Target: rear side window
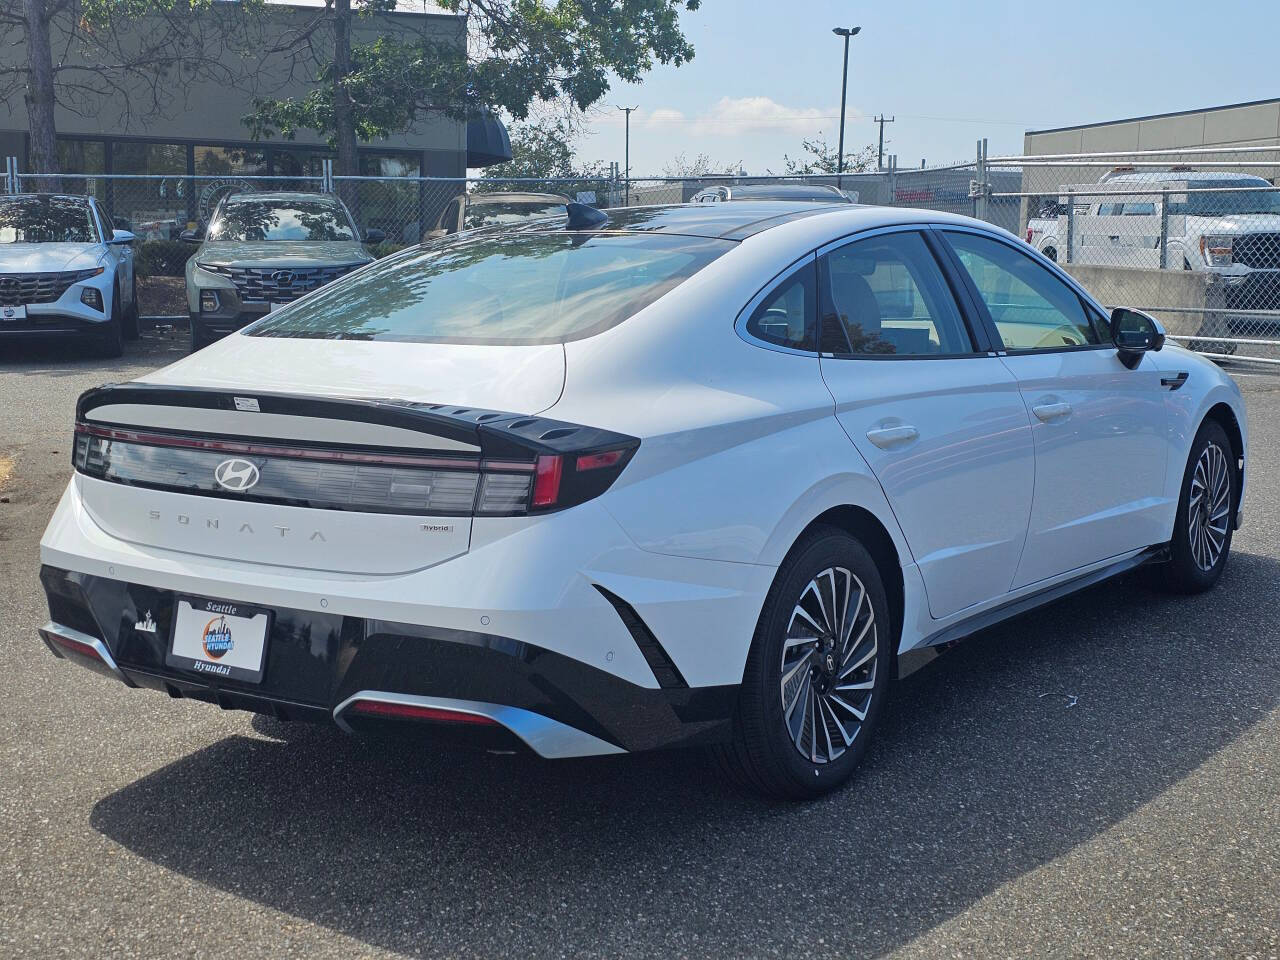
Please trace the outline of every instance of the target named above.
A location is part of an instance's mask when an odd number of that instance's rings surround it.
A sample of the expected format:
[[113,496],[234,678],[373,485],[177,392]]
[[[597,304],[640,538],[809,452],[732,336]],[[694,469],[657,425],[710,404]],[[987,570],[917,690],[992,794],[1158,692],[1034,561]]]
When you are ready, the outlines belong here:
[[816,351],[816,288],[813,263],[808,263],[774,288],[756,308],[746,323],[746,333],[759,341],[796,350]]
[[919,356],[971,354],[974,346],[934,258],[922,237],[916,232],[896,232],[852,242],[824,256],[821,265],[823,350],[839,355],[888,355]]
[[556,343],[585,338],[616,325],[649,305],[737,244],[729,241],[656,234],[589,234],[561,231],[481,236],[458,235],[381,260],[268,317],[246,330],[251,336],[512,345]]

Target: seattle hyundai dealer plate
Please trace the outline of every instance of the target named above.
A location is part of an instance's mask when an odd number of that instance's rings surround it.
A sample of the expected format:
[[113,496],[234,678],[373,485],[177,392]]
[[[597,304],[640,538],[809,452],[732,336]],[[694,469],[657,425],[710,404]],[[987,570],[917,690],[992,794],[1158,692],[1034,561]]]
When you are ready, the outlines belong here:
[[168,665],[226,679],[257,683],[262,680],[266,640],[270,625],[270,612],[256,607],[213,600],[180,597],[177,604],[173,635],[166,661]]

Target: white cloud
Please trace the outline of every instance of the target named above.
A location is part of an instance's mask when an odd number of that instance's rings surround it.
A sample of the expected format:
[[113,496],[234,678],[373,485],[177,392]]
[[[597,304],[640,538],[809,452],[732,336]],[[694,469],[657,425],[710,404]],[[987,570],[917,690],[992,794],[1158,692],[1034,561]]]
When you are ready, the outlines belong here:
[[[812,135],[820,129],[834,129],[839,119],[838,107],[790,106],[782,104],[766,96],[736,97],[722,97],[709,108],[691,116],[671,106],[636,110],[631,119],[632,127],[665,128],[671,132],[679,131],[687,137],[718,137],[757,134],[789,134]],[[606,125],[622,124],[622,113],[603,113],[596,121]],[[852,120],[861,118],[860,112],[850,107],[848,117]]]

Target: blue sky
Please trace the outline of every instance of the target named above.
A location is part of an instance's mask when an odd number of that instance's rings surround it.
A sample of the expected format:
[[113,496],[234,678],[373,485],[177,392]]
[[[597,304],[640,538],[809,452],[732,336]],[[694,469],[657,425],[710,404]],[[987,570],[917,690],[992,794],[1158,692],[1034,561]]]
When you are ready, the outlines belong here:
[[851,41],[847,146],[873,143],[878,112],[898,118],[886,128],[887,152],[898,153],[900,167],[973,158],[975,140],[986,135],[993,153],[1020,152],[1024,130],[1203,107],[1280,96],[1280,5],[1273,2],[1127,2],[1037,2],[920,0],[870,3],[835,0],[703,0],[701,11],[683,16],[684,30],[696,49],[696,59],[680,68],[657,66],[639,86],[618,85],[594,114],[578,152],[585,160],[623,160],[623,125],[615,104],[641,107],[632,117],[632,174],[659,173],[677,152],[744,164],[750,173],[781,169],[783,152],[798,155],[802,138],[822,131],[834,147],[838,130],[842,41],[830,32],[835,25],[862,25],[862,33]]

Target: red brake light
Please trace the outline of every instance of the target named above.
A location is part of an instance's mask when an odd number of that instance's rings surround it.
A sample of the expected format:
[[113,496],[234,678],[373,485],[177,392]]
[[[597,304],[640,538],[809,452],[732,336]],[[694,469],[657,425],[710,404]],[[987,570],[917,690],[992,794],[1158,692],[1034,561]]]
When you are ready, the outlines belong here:
[[576,469],[580,472],[616,466],[623,458],[627,451],[623,450],[614,450],[601,453],[578,456],[576,463]]
[[1032,241],[1033,233],[1032,227],[1028,226],[1026,233],[1026,241],[1029,245]]
[[537,457],[535,471],[535,478],[531,505],[536,508],[554,506],[559,496],[563,464],[563,458],[559,455],[544,456]]

